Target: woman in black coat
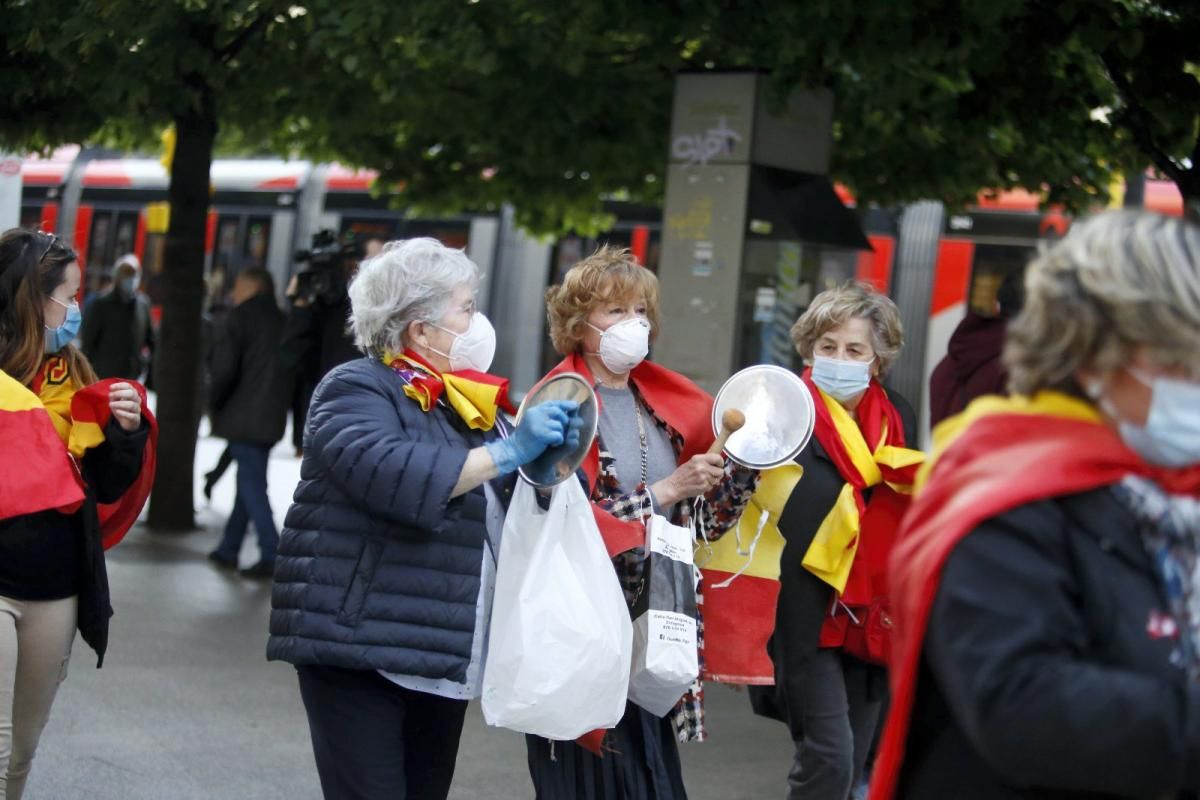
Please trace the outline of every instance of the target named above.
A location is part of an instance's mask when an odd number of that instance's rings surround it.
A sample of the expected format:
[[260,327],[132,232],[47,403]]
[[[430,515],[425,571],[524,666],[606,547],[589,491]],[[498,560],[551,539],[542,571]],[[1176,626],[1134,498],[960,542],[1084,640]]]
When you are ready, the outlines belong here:
[[863,772],[886,693],[883,651],[864,649],[865,630],[886,637],[878,627],[886,612],[887,594],[881,578],[900,513],[908,502],[904,491],[923,455],[905,446],[913,437],[913,415],[907,403],[879,383],[902,348],[899,313],[893,301],[864,285],[851,283],[819,294],[791,330],[796,348],[808,367],[802,376],[812,395],[817,417],[813,439],[797,459],[805,472],[782,510],[778,528],[787,541],[782,556],[775,629],[768,648],[775,667],[775,688],[751,688],[756,710],[786,721],[797,751],[787,779],[792,800],[846,800]]
[[301,480],[285,522],[275,569],[268,657],[295,664],[323,791],[328,798],[436,800],[447,797],[468,700],[479,697],[502,525],[516,470],[550,447],[578,437],[580,424],[575,404],[555,401],[528,408],[515,431],[503,419],[507,382],[486,374],[495,350],[495,336],[487,319],[474,308],[480,272],[465,254],[428,238],[389,243],[381,254],[363,264],[350,288],[353,331],[366,356],[333,369],[316,388],[306,425]]
[[904,523],[891,572],[899,635],[892,665],[892,705],[872,783],[872,798],[1192,798],[1200,788],[1200,557],[1200,229],[1190,223],[1139,212],[1115,212],[1091,218],[1031,264],[1026,277],[1027,303],[1010,328],[1005,359],[1017,397],[978,402],[938,431],[935,462]]
[[[143,395],[130,383],[111,381],[98,385],[88,361],[71,343],[78,331],[80,315],[76,300],[82,276],[75,253],[50,234],[14,229],[0,235],[0,798],[15,800],[21,797],[41,733],[68,663],[76,629],[97,654],[99,667],[106,651],[111,608],[103,547],[125,532],[108,530],[103,537],[96,503],[118,502],[142,472],[149,427],[143,420]],[[145,494],[124,510],[122,525],[133,521]],[[92,402],[84,417],[77,416],[84,408],[84,395]]]

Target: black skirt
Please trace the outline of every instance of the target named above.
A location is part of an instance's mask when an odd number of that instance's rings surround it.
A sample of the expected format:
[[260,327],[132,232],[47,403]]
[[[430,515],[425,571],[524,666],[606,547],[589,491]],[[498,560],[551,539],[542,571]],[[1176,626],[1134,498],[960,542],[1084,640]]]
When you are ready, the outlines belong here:
[[661,719],[629,702],[624,716],[615,728],[607,732],[604,742],[604,756],[600,757],[572,742],[554,742],[532,735],[526,737],[529,768],[537,800],[687,800],[675,734],[669,717]]

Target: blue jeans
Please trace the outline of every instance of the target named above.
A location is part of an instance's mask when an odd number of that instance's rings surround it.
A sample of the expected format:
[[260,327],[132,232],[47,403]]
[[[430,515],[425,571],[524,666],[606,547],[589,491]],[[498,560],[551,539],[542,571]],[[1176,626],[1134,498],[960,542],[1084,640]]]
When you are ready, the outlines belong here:
[[255,443],[230,441],[229,450],[237,466],[235,503],[216,552],[229,559],[237,559],[249,522],[253,522],[257,535],[262,561],[274,562],[279,538],[267,492],[267,467],[271,446]]

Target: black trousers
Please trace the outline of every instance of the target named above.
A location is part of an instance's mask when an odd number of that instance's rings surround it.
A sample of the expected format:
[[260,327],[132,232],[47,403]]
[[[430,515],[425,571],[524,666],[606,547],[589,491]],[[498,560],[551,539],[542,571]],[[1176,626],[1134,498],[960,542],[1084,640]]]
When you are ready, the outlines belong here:
[[318,772],[325,800],[446,800],[452,780],[467,702],[405,689],[370,671],[318,666],[297,666],[300,689],[307,714]]

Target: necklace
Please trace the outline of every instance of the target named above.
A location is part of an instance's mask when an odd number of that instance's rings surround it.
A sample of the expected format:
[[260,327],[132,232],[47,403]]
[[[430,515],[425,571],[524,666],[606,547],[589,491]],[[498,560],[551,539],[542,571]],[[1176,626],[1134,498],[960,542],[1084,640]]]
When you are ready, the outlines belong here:
[[641,404],[636,395],[634,395],[634,408],[638,429],[640,448],[641,485],[648,487],[648,439],[642,412]]

